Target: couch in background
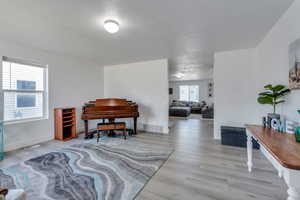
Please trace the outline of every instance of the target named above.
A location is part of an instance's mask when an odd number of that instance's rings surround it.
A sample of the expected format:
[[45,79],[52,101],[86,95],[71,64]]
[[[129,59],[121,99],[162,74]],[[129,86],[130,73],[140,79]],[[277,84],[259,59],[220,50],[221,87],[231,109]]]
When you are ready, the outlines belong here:
[[203,101],[200,103],[196,102],[184,101],[174,100],[171,104],[169,108],[169,114],[170,116],[183,117],[187,117],[192,113],[197,114],[201,114],[203,109],[207,106],[207,105],[205,101]]
[[191,108],[186,106],[186,107],[181,106],[183,107],[177,106],[179,107],[174,106],[172,107],[170,107],[169,110],[169,116],[178,117],[188,117],[191,113]]
[[211,107],[205,107],[207,108],[203,109],[202,114],[202,118],[207,119],[213,119],[214,117],[214,110],[213,106],[209,106]]

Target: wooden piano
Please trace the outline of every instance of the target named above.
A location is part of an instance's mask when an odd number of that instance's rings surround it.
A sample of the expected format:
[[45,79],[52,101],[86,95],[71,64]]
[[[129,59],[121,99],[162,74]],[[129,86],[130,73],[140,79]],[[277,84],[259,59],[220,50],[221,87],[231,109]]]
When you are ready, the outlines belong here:
[[94,136],[88,132],[89,128],[88,127],[88,120],[103,119],[108,119],[111,123],[112,121],[113,123],[116,118],[133,118],[134,120],[134,134],[137,134],[137,118],[139,117],[138,106],[135,102],[129,101],[125,99],[112,98],[109,98],[105,99],[96,99],[96,101],[90,101],[83,106],[82,111],[82,115],[81,117],[83,121],[84,119],[85,129],[85,138],[88,138]]

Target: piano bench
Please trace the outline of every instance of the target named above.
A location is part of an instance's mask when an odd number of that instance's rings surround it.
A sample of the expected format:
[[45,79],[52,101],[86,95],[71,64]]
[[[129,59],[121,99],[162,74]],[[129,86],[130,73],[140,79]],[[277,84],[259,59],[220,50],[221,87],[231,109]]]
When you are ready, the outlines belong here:
[[99,141],[101,132],[105,131],[122,130],[123,130],[123,134],[125,141],[126,139],[126,123],[124,122],[111,122],[107,123],[98,123],[97,126],[97,144]]

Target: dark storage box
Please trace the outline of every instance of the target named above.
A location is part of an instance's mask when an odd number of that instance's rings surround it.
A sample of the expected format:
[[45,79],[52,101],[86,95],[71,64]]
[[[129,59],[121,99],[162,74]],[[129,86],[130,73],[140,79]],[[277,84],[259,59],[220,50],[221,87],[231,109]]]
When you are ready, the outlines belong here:
[[[236,146],[239,147],[245,147],[247,146],[247,142],[246,129],[244,128],[239,127],[221,126],[221,141],[222,145]],[[252,140],[254,149],[259,149],[259,145],[253,138]]]

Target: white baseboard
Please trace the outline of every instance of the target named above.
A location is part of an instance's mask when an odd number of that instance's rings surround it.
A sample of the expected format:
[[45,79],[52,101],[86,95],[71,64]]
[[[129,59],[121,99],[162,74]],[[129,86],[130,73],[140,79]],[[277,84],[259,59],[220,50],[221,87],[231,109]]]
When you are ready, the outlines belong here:
[[164,134],[168,134],[169,127],[165,128],[163,126],[155,125],[145,124],[141,124],[140,128],[138,129],[146,132],[157,133]]
[[10,151],[11,151],[27,147],[35,145],[41,143],[49,141],[54,139],[54,137],[52,134],[51,136],[43,137],[38,138],[30,140],[30,142],[26,141],[27,142],[22,142],[24,141],[9,144],[5,144],[4,149],[5,147],[5,152]]

